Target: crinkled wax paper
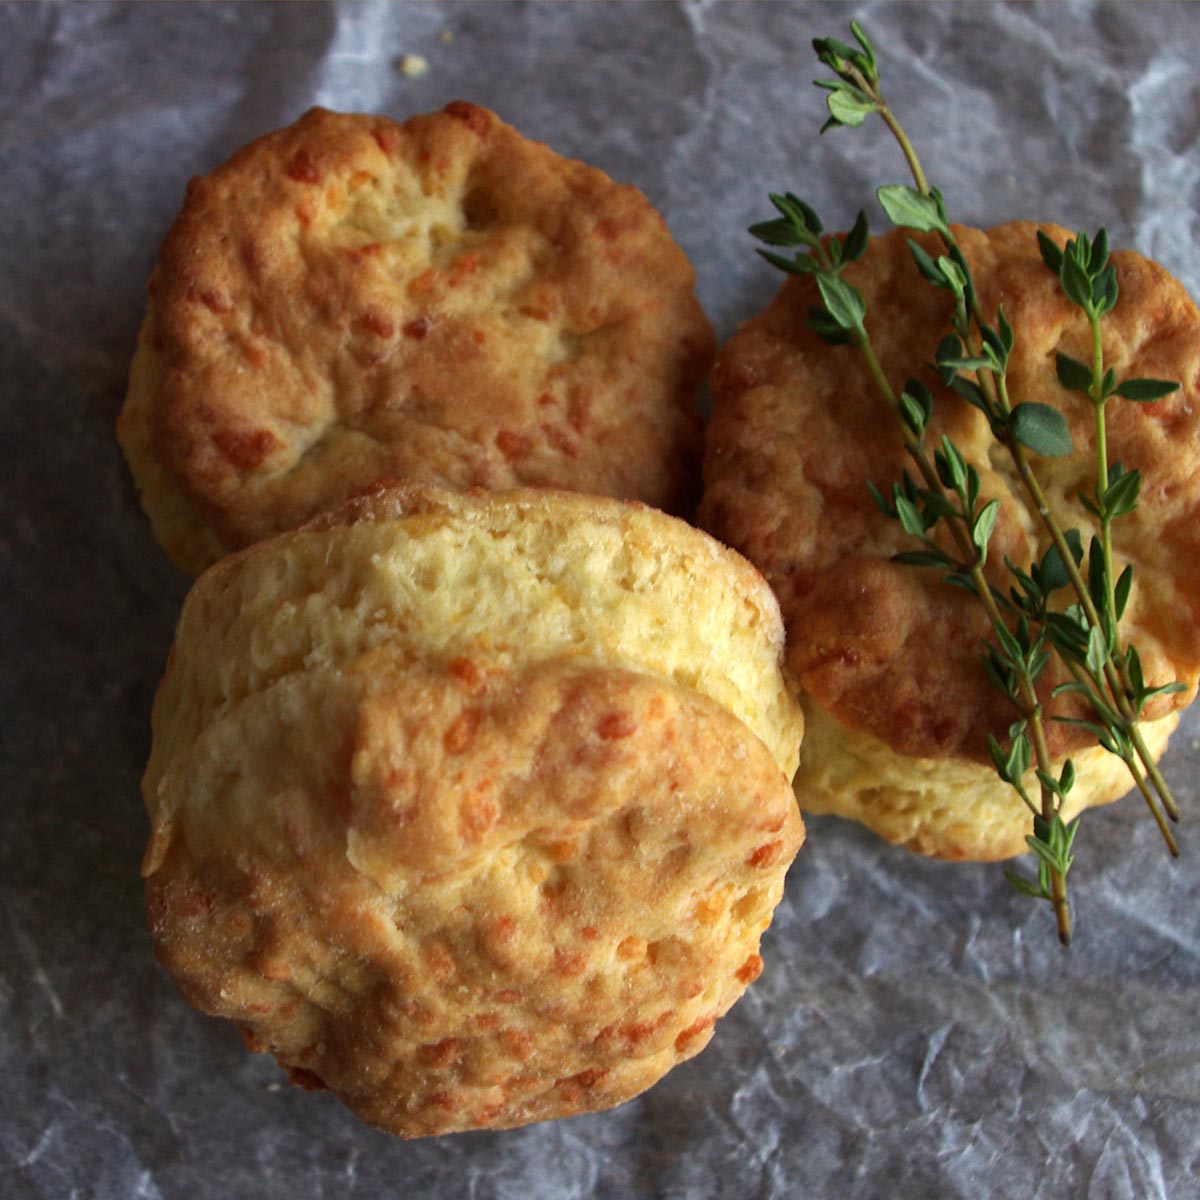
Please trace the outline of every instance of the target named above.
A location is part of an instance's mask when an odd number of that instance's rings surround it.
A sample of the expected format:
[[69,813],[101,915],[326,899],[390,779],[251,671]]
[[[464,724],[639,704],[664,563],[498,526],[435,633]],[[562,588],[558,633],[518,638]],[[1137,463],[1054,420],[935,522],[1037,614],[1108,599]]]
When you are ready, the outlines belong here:
[[[1084,819],[1073,876],[1078,942],[1064,955],[1045,911],[1013,894],[997,868],[922,861],[838,820],[815,820],[764,948],[767,970],[699,1057],[620,1110],[514,1131],[403,1144],[358,1123],[330,1097],[293,1092],[269,1058],[246,1054],[233,1028],[190,1011],[153,961],[137,872],[147,826],[137,788],[149,741],[149,709],[185,586],[152,540],[112,436],[154,257],[189,178],[314,103],[406,116],[463,96],[494,108],[524,131],[644,189],[696,263],[701,295],[722,336],[768,299],[779,280],[754,254],[744,226],[769,215],[767,190],[805,194],[834,225],[848,223],[879,182],[903,182],[903,165],[881,126],[817,136],[824,114],[809,42],[862,18],[879,42],[888,89],[958,219],[983,224],[1020,216],[1097,227],[1159,259],[1199,293],[1200,7],[1183,4],[728,4],[19,4],[0,7],[0,319],[3,667],[0,910],[0,1196],[25,1198],[474,1197],[480,1200],[587,1197],[1137,1198],[1193,1195],[1200,1145],[1199,710],[1184,721],[1165,764],[1186,813],[1182,861],[1170,863],[1142,806],[1130,800]],[[423,75],[398,69],[405,54],[426,60]]]

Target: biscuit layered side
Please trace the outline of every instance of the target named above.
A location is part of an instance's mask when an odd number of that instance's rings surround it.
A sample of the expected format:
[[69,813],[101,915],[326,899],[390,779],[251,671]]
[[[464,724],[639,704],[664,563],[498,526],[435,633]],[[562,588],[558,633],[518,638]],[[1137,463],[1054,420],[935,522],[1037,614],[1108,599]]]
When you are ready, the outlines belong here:
[[[834,814],[859,821],[890,842],[920,853],[950,860],[990,861],[1010,858],[1026,851],[1030,824],[1027,809],[1013,807],[1014,791],[989,767],[966,758],[900,756],[885,743],[862,730],[841,724],[810,697],[804,697],[806,732],[802,771],[796,779],[798,798],[807,814]],[[1130,774],[1123,760],[1094,745],[1071,756],[1080,782],[1062,803],[1061,818],[1068,823],[1086,808],[1116,800],[1130,790]],[[1144,731],[1147,746],[1156,759],[1165,751],[1168,739],[1178,724],[1178,713],[1148,723]],[[1029,795],[1036,795],[1039,785],[1032,770],[1024,782]]]
[[380,479],[409,478],[454,487],[554,486],[645,502],[682,513],[695,501],[701,438],[695,395],[712,358],[713,334],[694,294],[694,272],[660,217],[640,192],[524,137],[485,109],[458,101],[442,111],[398,124],[386,118],[311,110],[295,124],[259,139],[214,171],[190,182],[184,206],[161,248],[118,433],[156,535],[179,566],[193,574],[223,554],[299,524]]
[[143,787],[154,827],[145,867],[149,913],[159,955],[191,1003],[237,1021],[251,1047],[272,1051],[302,1085],[329,1087],[366,1120],[406,1136],[514,1124],[619,1104],[707,1043],[713,1024],[761,969],[758,946],[803,833],[790,784],[802,723],[778,666],[782,629],[771,592],[748,565],[694,529],[642,507],[552,493],[461,496],[412,487],[381,491],[310,526],[231,557],[205,574],[188,597],[154,716],[154,749]]
[[[805,326],[810,305],[821,303],[812,280],[794,279],[722,349],[714,372],[715,412],[708,436],[701,522],[762,569],[779,597],[788,633],[787,657],[812,726],[795,783],[803,807],[855,816],[891,840],[943,857],[991,859],[1020,853],[1028,830],[1027,809],[996,782],[987,752],[987,734],[1003,738],[1016,713],[988,682],[978,659],[989,625],[975,598],[891,557],[914,546],[872,503],[868,481],[887,493],[909,465],[897,427],[853,347],[829,347]],[[1109,460],[1144,474],[1138,508],[1112,525],[1117,568],[1135,565],[1134,593],[1122,623],[1124,638],[1138,646],[1149,684],[1183,681],[1185,693],[1156,699],[1146,709],[1146,735],[1157,753],[1164,747],[1176,712],[1194,697],[1200,664],[1200,481],[1195,466],[1200,437],[1200,315],[1180,285],[1157,265],[1133,253],[1116,253],[1119,304],[1102,322],[1105,361],[1119,379],[1140,376],[1180,380],[1181,390],[1149,405],[1114,400],[1108,407]],[[921,281],[901,232],[874,239],[864,258],[846,268],[846,278],[865,295],[868,330],[885,373],[897,389],[912,377],[928,383],[936,398],[928,445],[948,434],[980,471],[983,496],[1002,502],[986,569],[992,584],[1006,592],[1005,558],[1024,568],[1049,545],[1005,452],[994,443],[982,415],[939,384],[929,368],[951,318],[950,297]],[[985,231],[957,230],[989,320],[1002,304],[1017,337],[1007,376],[1012,402],[1033,401],[1057,407],[1067,419],[1076,449],[1066,458],[1033,458],[1052,508],[1088,542],[1093,522],[1077,498],[1095,487],[1094,419],[1089,401],[1061,389],[1055,376],[1055,354],[1090,359],[1087,318],[1065,299],[1039,255],[1034,224],[1016,223]],[[1130,787],[1119,763],[1086,747],[1090,734],[1053,720],[1047,730],[1054,760],[1074,755],[1080,778],[1071,802],[1077,808],[1115,799]],[[1042,701],[1056,715],[1083,715],[1049,693],[1065,677],[1053,667],[1041,680]],[[1061,227],[1039,227],[1061,245],[1069,235]]]

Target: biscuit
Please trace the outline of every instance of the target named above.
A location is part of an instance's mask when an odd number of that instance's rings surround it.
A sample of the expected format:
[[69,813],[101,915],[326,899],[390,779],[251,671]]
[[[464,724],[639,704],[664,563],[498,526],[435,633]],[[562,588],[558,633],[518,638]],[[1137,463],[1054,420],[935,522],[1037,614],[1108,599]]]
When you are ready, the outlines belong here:
[[[851,815],[893,841],[945,858],[994,859],[1021,853],[1029,826],[1027,810],[989,765],[986,735],[1003,736],[1017,714],[985,678],[979,655],[990,627],[977,601],[929,572],[889,561],[914,543],[871,502],[868,480],[887,494],[909,464],[900,437],[855,348],[829,346],[804,326],[810,306],[821,302],[811,279],[790,279],[764,313],[747,322],[720,352],[714,373],[715,415],[708,434],[701,522],[762,569],[780,600],[788,633],[787,662],[799,681],[810,729],[796,782],[802,809]],[[1161,752],[1178,709],[1194,697],[1200,664],[1200,481],[1195,466],[1200,430],[1200,319],[1183,288],[1155,263],[1127,252],[1113,254],[1121,299],[1102,323],[1105,359],[1120,378],[1147,376],[1183,381],[1181,391],[1150,405],[1115,400],[1109,404],[1109,460],[1144,473],[1138,509],[1112,526],[1118,566],[1135,564],[1134,592],[1122,628],[1140,649],[1148,682],[1183,681],[1187,693],[1156,699],[1147,710],[1147,738]],[[930,369],[938,343],[950,327],[950,296],[921,281],[901,232],[874,238],[865,257],[846,269],[846,278],[863,292],[875,351],[894,387],[915,376],[932,386],[936,417],[928,445],[947,432],[981,471],[984,493],[1002,501],[989,556],[988,577],[1006,592],[1005,556],[1024,567],[1048,545],[1006,454],[995,446],[981,414],[938,384]],[[1017,223],[959,234],[988,315],[1002,303],[1017,336],[1008,381],[1013,399],[1052,403],[1069,421],[1076,451],[1063,458],[1033,458],[1051,506],[1090,537],[1091,519],[1077,499],[1095,487],[1094,426],[1090,403],[1056,383],[1055,353],[1090,360],[1088,323],[1040,260],[1034,224]],[[1130,788],[1123,766],[1095,748],[1079,753],[1091,735],[1053,721],[1047,729],[1055,760],[1074,753],[1079,776],[1071,808],[1110,801]],[[1060,245],[1069,235],[1061,227],[1041,226]],[[1059,676],[1045,676],[1044,699]]]
[[781,671],[782,625],[772,592],[746,561],[680,521],[635,504],[555,492],[459,493],[411,485],[380,489],[301,528],[222,559],[189,592],[154,711],[153,749],[143,786],[153,830],[143,869],[156,952],[192,1005],[237,1022],[250,1048],[272,1052],[298,1085],[329,1088],[366,1121],[405,1137],[508,1126],[617,1105],[705,1046],[714,1024],[762,969],[759,945],[804,832],[791,786],[803,721]]
[[247,145],[220,168],[189,183],[184,205],[161,249],[117,432],[156,535],[178,565],[194,574],[225,553],[297,525],[382,478],[417,479],[461,489],[550,486],[637,500],[683,514],[697,498],[701,437],[695,395],[713,357],[712,331],[696,299],[691,265],[643,194],[521,135],[484,108],[460,101],[406,122],[313,109],[294,124]]

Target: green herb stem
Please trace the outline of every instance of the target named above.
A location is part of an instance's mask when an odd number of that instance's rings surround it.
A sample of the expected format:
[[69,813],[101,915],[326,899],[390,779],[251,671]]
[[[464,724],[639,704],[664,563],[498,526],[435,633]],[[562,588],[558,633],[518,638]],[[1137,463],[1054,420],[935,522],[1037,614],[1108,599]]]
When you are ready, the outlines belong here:
[[926,196],[930,195],[931,191],[923,171],[919,158],[906,133],[901,125],[881,96],[876,91],[876,95],[879,105],[879,114],[893,134],[905,157],[917,188]]
[[[1126,765],[1150,811],[1170,854],[1177,858],[1179,854],[1178,846],[1151,789],[1145,778],[1139,770],[1135,759],[1131,757],[1125,759]],[[1158,799],[1162,799],[1160,790]]]
[[[1137,753],[1138,758],[1142,761],[1159,800],[1167,814],[1173,821],[1178,822],[1181,817],[1172,793],[1144,739],[1138,722],[1134,722],[1127,730]],[[1160,821],[1159,827],[1170,852],[1174,857],[1178,857],[1179,853],[1178,847],[1170,832]]]
[[[1098,488],[1106,488],[1108,483],[1108,465],[1106,419],[1106,400],[1103,389],[1103,349],[1099,315],[1089,311],[1088,316],[1092,342],[1093,380],[1091,395],[1095,414],[1097,475]],[[1106,504],[1101,519],[1101,535],[1103,559],[1105,567],[1106,605],[1115,635],[1117,624],[1114,584],[1115,576],[1111,534],[1112,516]]]
[[1050,873],[1051,893],[1051,903],[1055,916],[1058,935],[1062,947],[1070,947],[1072,934],[1070,910],[1067,896],[1065,874],[1053,868]]

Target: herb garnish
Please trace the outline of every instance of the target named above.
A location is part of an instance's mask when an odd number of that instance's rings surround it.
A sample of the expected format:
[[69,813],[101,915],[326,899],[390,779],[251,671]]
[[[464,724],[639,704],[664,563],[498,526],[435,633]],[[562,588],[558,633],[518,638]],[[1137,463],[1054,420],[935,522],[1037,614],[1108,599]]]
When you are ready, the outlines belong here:
[[[952,230],[942,194],[928,184],[916,151],[881,93],[875,50],[858,22],[850,22],[857,48],[828,37],[813,42],[817,57],[837,78],[815,82],[828,93],[826,129],[860,126],[874,113],[888,126],[904,155],[915,184],[880,187],[876,197],[893,225],[937,236],[945,252],[935,256],[911,238],[907,242],[922,278],[953,296],[952,329],[937,347],[935,369],[944,384],[984,414],[993,436],[1008,453],[1052,544],[1040,561],[1023,570],[1005,559],[1012,585],[1007,595],[988,582],[983,572],[1000,502],[980,502],[980,474],[947,436],[930,452],[925,442],[934,402],[928,386],[910,379],[898,394],[885,376],[865,327],[865,301],[841,272],[866,251],[870,229],[862,211],[844,238],[826,237],[816,212],[795,194],[770,195],[779,217],[753,226],[749,232],[769,246],[798,248],[791,257],[759,249],[764,258],[787,273],[814,276],[823,304],[810,310],[808,326],[830,344],[849,344],[861,354],[877,389],[893,413],[920,480],[905,472],[888,497],[868,483],[877,506],[921,545],[893,560],[941,572],[944,581],[976,595],[990,620],[994,641],[984,647],[983,665],[989,679],[1018,712],[1004,744],[989,736],[990,755],[999,777],[1012,786],[1031,812],[1033,832],[1025,839],[1037,858],[1037,880],[1007,870],[1006,876],[1019,892],[1052,905],[1062,944],[1070,943],[1071,921],[1066,882],[1078,820],[1062,820],[1063,803],[1075,784],[1075,766],[1068,758],[1055,776],[1045,736],[1046,718],[1035,687],[1053,654],[1071,676],[1052,693],[1077,695],[1086,704],[1086,717],[1049,716],[1087,729],[1105,749],[1123,759],[1173,855],[1179,853],[1166,819],[1178,820],[1178,810],[1138,726],[1147,701],[1159,694],[1186,690],[1181,682],[1148,688],[1136,647],[1125,643],[1118,626],[1134,584],[1132,564],[1116,574],[1111,535],[1113,522],[1136,508],[1141,474],[1108,462],[1106,408],[1114,397],[1136,402],[1154,401],[1178,389],[1176,383],[1150,379],[1118,379],[1103,361],[1100,321],[1119,299],[1105,230],[1090,238],[1082,232],[1061,249],[1039,232],[1040,254],[1069,300],[1085,312],[1091,333],[1092,361],[1088,364],[1059,353],[1055,370],[1063,388],[1086,396],[1095,410],[1097,482],[1093,496],[1080,498],[1101,528],[1085,550],[1079,529],[1065,528],[1046,500],[1029,456],[1057,457],[1073,450],[1067,422],[1057,408],[1010,398],[1006,374],[1016,335],[1001,307],[992,325],[982,311],[968,262]],[[939,524],[949,532],[957,554],[949,553],[932,537]],[[1037,800],[1029,794],[1025,777],[1032,764],[1038,784]],[[1065,606],[1051,607],[1051,597],[1063,589],[1074,596]]]

